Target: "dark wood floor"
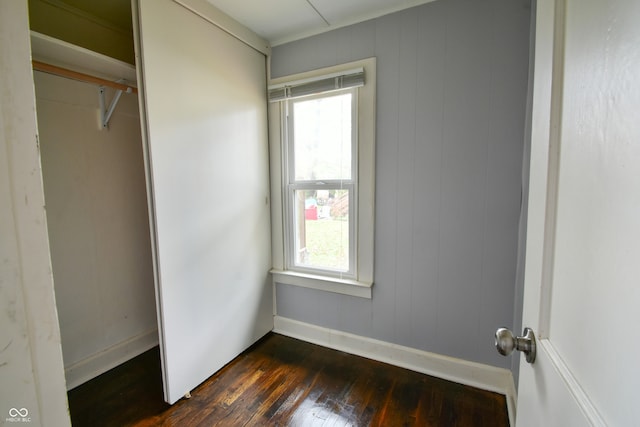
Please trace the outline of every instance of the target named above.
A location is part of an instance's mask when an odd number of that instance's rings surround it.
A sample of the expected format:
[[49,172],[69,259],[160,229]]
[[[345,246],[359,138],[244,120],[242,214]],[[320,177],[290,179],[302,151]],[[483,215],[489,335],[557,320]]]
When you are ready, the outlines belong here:
[[70,391],[68,395],[72,421],[74,426],[229,426],[484,426],[499,427],[508,425],[505,396],[472,388],[275,334],[270,334],[192,391],[192,399],[183,399],[171,407],[163,402],[159,352],[156,348]]

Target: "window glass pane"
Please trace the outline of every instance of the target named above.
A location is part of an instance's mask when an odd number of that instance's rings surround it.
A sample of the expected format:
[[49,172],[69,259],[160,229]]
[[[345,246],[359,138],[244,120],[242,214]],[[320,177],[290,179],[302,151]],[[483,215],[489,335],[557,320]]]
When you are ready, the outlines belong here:
[[352,93],[346,93],[319,98],[293,102],[294,124],[294,144],[295,180],[316,180],[351,179],[352,125]]
[[349,190],[296,190],[294,195],[295,211],[295,265],[303,267],[333,270],[344,272],[349,271]]

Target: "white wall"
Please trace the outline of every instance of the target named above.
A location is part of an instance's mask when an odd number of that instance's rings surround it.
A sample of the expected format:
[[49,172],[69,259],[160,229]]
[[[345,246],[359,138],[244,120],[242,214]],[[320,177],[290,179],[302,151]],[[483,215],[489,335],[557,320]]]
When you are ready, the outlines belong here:
[[520,315],[514,309],[528,64],[530,5],[529,0],[451,0],[439,1],[273,48],[270,74],[275,77],[377,56],[377,79],[375,275],[372,300],[358,298],[280,284],[276,287],[277,315],[315,325],[508,369],[512,363],[497,353],[492,342],[496,328],[504,325],[511,327]]
[[67,408],[60,341],[49,255],[35,115],[35,104],[30,59],[29,34],[26,1],[1,1],[0,7],[0,162],[0,424],[9,424],[13,408],[26,412],[30,426],[65,426],[70,424]]
[[[37,72],[35,80],[44,185],[54,279],[68,388],[72,388],[157,344],[157,329],[143,158],[137,96],[124,94],[118,103],[107,130],[100,129],[98,122],[98,86]],[[107,88],[106,101],[110,102],[114,91]]]

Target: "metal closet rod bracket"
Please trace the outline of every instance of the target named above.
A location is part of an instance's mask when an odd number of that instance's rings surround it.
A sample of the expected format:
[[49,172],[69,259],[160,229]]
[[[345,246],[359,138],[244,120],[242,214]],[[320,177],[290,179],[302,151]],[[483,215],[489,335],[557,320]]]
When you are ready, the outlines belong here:
[[[100,112],[101,124],[103,129],[107,129],[111,117],[122,95],[125,91],[121,89],[116,89],[116,92],[108,108],[106,108],[105,93],[106,87],[101,85],[99,88],[99,98]],[[132,89],[133,88],[129,87],[126,89],[126,93],[132,93]],[[125,83],[121,79],[118,83]]]

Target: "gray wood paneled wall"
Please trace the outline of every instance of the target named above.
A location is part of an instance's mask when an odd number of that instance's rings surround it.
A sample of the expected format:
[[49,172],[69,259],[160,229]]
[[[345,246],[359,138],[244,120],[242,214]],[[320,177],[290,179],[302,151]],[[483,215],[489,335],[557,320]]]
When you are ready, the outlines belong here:
[[369,57],[377,56],[376,194],[375,281],[371,300],[280,284],[276,286],[277,314],[292,319],[441,354],[510,369],[511,361],[498,355],[493,345],[493,334],[498,326],[512,326],[521,313],[515,311],[516,268],[529,56],[530,0],[441,0],[387,16],[273,48],[271,64],[272,78]]

